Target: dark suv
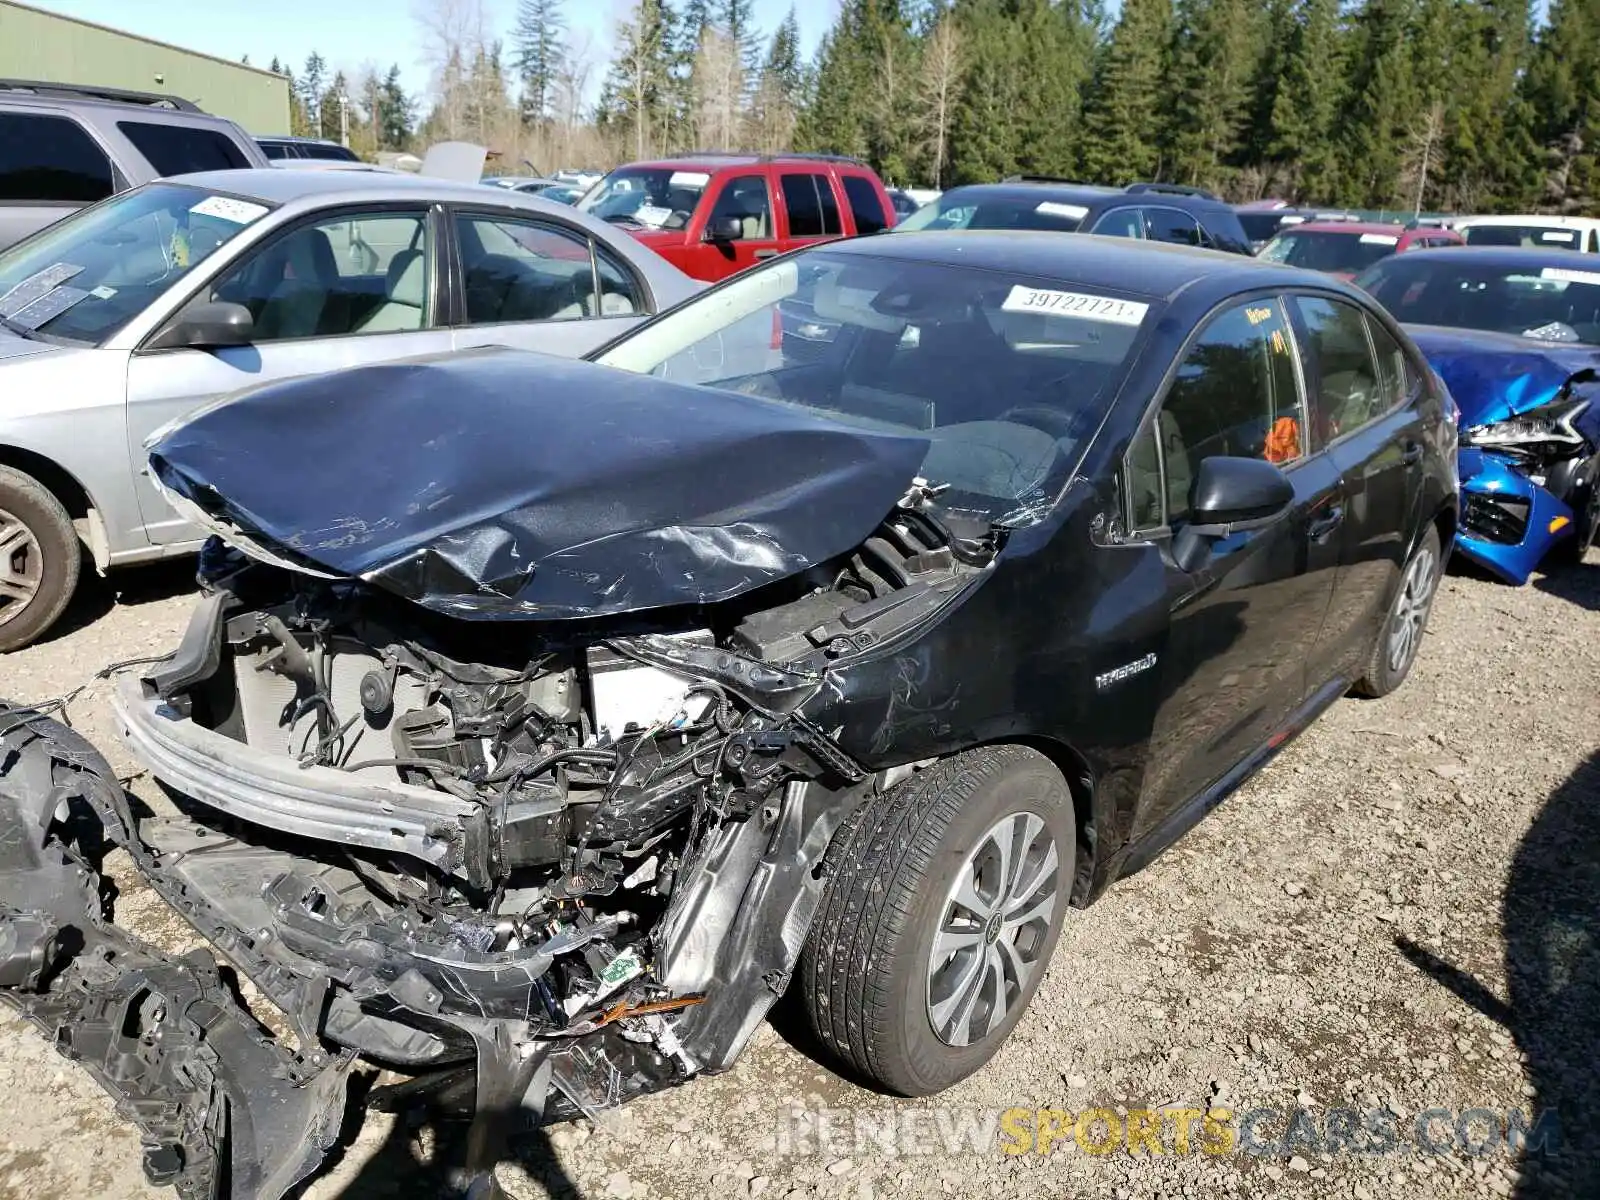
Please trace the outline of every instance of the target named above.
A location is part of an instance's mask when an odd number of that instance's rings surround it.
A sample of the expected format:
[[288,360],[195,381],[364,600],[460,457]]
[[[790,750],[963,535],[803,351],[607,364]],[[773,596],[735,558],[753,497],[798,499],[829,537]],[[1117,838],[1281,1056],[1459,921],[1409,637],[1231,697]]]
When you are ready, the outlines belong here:
[[0,80],[0,250],[84,206],[159,177],[205,171],[269,166],[268,160],[248,134],[231,120],[205,113],[191,102],[170,95],[32,81]]
[[1211,193],[1199,189],[1160,183],[1135,183],[1121,189],[1081,184],[1043,176],[1013,176],[1000,183],[971,185],[950,189],[897,225],[897,232],[964,230],[1033,230],[1088,233],[1197,246],[1249,255],[1251,243],[1234,211]]

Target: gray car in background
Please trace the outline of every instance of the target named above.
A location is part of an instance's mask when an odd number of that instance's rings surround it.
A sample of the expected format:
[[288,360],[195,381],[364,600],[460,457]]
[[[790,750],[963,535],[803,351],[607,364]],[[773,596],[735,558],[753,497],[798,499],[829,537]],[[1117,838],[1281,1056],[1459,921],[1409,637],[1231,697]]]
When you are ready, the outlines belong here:
[[[563,206],[505,190],[400,174],[256,170],[199,174],[148,184],[88,208],[0,254],[0,652],[29,644],[56,621],[76,587],[84,545],[98,570],[192,552],[201,533],[169,507],[148,478],[143,445],[152,432],[219,396],[293,376],[493,344],[576,357],[696,290],[698,285],[624,232]],[[382,403],[382,395],[351,395],[349,403]],[[315,431],[286,429],[284,437],[315,436]]]
[[255,141],[233,121],[204,113],[191,102],[168,95],[34,81],[0,80],[0,250],[82,207],[156,178],[200,171],[265,167],[269,161]]

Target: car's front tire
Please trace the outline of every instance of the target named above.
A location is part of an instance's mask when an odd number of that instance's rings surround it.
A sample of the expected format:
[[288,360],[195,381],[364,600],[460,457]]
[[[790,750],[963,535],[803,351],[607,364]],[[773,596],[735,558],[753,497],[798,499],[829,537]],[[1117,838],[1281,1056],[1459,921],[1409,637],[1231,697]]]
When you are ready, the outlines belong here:
[[1376,698],[1388,695],[1399,687],[1409,674],[1421,645],[1442,570],[1441,543],[1437,527],[1430,524],[1405,566],[1397,593],[1392,602],[1365,672],[1355,689],[1361,695]]
[[1076,824],[1071,793],[1061,774],[1045,756],[1027,747],[1008,745],[976,748],[939,762],[857,809],[828,852],[826,890],[801,961],[801,987],[812,1026],[823,1045],[857,1074],[903,1096],[929,1095],[949,1087],[987,1063],[1021,1018],[1047,967],[1066,914],[1075,868]]
[[33,478],[12,468],[0,467],[0,652],[18,649],[34,641],[53,625],[67,605],[78,583],[82,552],[69,515],[57,499]]

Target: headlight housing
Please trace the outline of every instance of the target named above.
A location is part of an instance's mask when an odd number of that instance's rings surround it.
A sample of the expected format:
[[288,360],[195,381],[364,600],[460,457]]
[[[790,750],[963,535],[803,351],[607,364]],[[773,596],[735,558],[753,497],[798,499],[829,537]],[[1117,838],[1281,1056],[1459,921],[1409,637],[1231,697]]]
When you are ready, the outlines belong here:
[[1499,421],[1482,424],[1468,428],[1461,438],[1462,445],[1513,452],[1532,450],[1539,447],[1579,447],[1585,442],[1584,436],[1575,429],[1574,422],[1589,406],[1590,400],[1561,399]]

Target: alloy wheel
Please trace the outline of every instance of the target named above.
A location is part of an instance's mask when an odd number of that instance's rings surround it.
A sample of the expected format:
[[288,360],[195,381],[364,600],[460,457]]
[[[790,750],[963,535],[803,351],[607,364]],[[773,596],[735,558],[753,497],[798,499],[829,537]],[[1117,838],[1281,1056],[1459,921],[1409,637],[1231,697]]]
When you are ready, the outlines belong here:
[[24,612],[38,595],[43,579],[43,556],[39,541],[27,525],[7,511],[0,509],[0,626]]
[[1397,599],[1388,641],[1388,668],[1397,673],[1405,671],[1419,646],[1437,583],[1438,561],[1432,550],[1424,545],[1409,564]]
[[933,943],[927,982],[927,1013],[933,1031],[945,1044],[960,1047],[979,1041],[1003,1025],[1042,962],[1059,896],[1059,857],[1053,837],[1040,815],[1019,811],[1002,818],[987,831],[965,859],[947,895]]

